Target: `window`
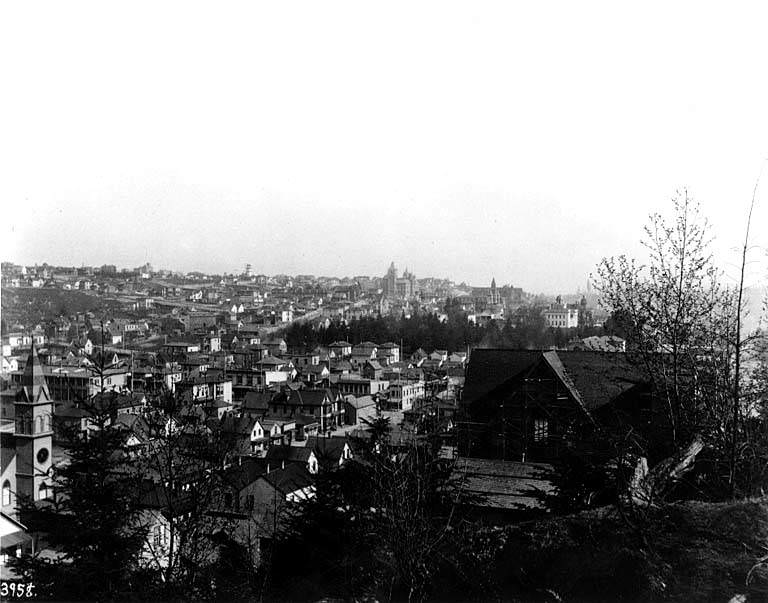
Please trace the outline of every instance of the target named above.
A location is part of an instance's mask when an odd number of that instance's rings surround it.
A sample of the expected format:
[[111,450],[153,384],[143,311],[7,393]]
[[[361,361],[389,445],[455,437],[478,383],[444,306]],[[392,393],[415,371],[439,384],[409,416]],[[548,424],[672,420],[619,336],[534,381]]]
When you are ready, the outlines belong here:
[[153,532],[153,536],[154,546],[156,547],[160,547],[161,545],[162,539],[161,530],[161,526],[157,525],[154,528]]
[[2,506],[6,506],[11,504],[11,488],[10,483],[7,479],[3,484],[2,489]]
[[39,494],[38,499],[41,500],[47,499],[49,495],[49,490],[46,484],[45,483],[41,483],[39,487]]
[[534,442],[545,442],[548,438],[548,423],[547,419],[535,419],[534,424]]
[[224,499],[224,504],[226,508],[232,508],[233,498],[231,493],[226,493]]

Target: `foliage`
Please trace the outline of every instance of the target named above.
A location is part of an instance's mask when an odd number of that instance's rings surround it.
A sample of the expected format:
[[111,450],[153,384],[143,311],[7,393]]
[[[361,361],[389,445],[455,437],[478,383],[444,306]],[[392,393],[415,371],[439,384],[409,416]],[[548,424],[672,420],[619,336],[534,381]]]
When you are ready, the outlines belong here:
[[[215,558],[210,537],[217,525],[205,512],[217,503],[218,483],[229,444],[219,430],[211,431],[197,413],[185,412],[188,408],[179,395],[164,391],[149,401],[152,409],[143,416],[148,428],[148,435],[152,442],[151,448],[135,465],[140,477],[153,488],[163,504],[169,532],[168,563],[154,567],[162,580],[157,589],[162,599],[183,597],[199,590],[198,584]],[[234,554],[233,544],[224,543],[221,550]]]
[[[58,558],[22,557],[13,562],[18,573],[35,582],[41,594],[50,598],[72,600],[128,600],[137,594],[157,600],[187,600],[211,598],[220,593],[234,594],[234,583],[214,579],[241,553],[234,542],[215,543],[210,538],[218,525],[207,513],[219,492],[217,486],[227,444],[193,414],[185,414],[179,397],[166,392],[150,401],[150,407],[137,421],[140,436],[147,440],[140,452],[126,445],[129,433],[117,419],[116,396],[105,393],[103,361],[92,369],[102,382],[101,395],[77,403],[87,414],[89,425],[86,438],[76,431],[65,433],[67,459],[53,466],[50,478],[56,496],[49,502],[21,501],[20,515],[31,532],[44,534],[46,548],[60,552]],[[150,531],[160,510],[170,524],[167,563],[161,562],[162,555],[141,555],[142,549],[151,548]]]
[[79,600],[109,600],[123,598],[135,588],[131,570],[144,538],[144,531],[139,521],[138,485],[126,467],[129,463],[123,455],[117,454],[122,448],[124,434],[110,425],[108,411],[93,407],[91,419],[93,427],[88,438],[70,438],[67,446],[68,460],[54,466],[50,478],[54,492],[54,500],[38,502],[27,500],[20,501],[20,516],[31,532],[44,533],[48,547],[61,553],[56,560],[39,556],[22,557],[14,561],[14,569],[35,583],[41,595],[56,599]]
[[68,316],[80,313],[92,312],[102,314],[109,309],[118,307],[117,303],[108,301],[101,297],[79,291],[72,291],[55,288],[3,288],[1,297],[2,303],[2,314],[7,324],[19,323],[27,325],[46,322],[62,316]]
[[271,562],[265,570],[266,599],[313,600],[328,596],[347,599],[364,597],[382,600],[423,600],[433,596],[432,590],[439,587],[435,579],[445,566],[453,566],[460,546],[460,502],[452,485],[450,464],[439,457],[439,446],[427,438],[407,442],[391,440],[389,424],[384,419],[371,422],[369,435],[355,444],[356,457],[338,469],[318,475],[316,496],[302,505],[286,530],[276,542]]
[[490,560],[499,577],[494,595],[501,599],[542,600],[547,592],[569,601],[726,601],[738,593],[749,594],[751,600],[764,600],[768,593],[768,571],[760,566],[748,577],[749,572],[763,555],[768,537],[768,506],[764,500],[718,504],[692,502],[669,505],[657,509],[647,516],[647,524],[641,533],[633,529],[610,507],[558,519],[523,524],[495,533],[496,548],[501,551]]
[[698,465],[698,496],[718,498],[739,493],[750,494],[766,483],[755,483],[743,470],[743,455],[757,443],[748,439],[753,435],[763,438],[759,430],[747,430],[749,410],[736,385],[745,378],[734,369],[749,347],[737,331],[737,292],[721,285],[722,275],[715,267],[710,248],[709,225],[700,213],[698,205],[684,191],[673,199],[673,218],[669,220],[657,214],[651,216],[643,242],[649,252],[649,264],[643,265],[625,256],[603,259],[593,282],[604,306],[613,313],[614,326],[626,333],[631,358],[642,366],[653,382],[656,442],[668,442],[667,446],[645,453],[656,457],[669,455],[684,447],[696,437],[702,437],[707,446],[707,463]]
[[445,349],[451,351],[463,351],[468,347],[496,347],[542,349],[556,345],[563,347],[572,336],[582,337],[604,333],[602,328],[555,329],[547,328],[539,306],[523,307],[504,321],[491,321],[485,325],[476,325],[468,321],[466,313],[461,310],[458,300],[449,297],[444,305],[448,319],[442,322],[435,314],[414,312],[410,317],[369,317],[344,323],[334,322],[326,329],[318,329],[308,323],[292,325],[285,330],[284,335],[287,344],[292,347],[327,345],[335,341],[344,340],[354,343],[365,341],[383,342],[387,341],[402,342],[404,355],[410,354],[420,348],[430,351],[434,349]]

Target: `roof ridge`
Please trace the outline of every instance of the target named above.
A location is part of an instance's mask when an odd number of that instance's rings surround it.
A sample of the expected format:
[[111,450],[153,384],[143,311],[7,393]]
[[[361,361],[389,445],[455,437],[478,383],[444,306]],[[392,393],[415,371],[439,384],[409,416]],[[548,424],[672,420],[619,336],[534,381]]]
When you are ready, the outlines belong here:
[[563,383],[576,401],[591,418],[591,416],[578,389],[561,360],[556,351],[547,351],[542,355],[550,366],[561,379]]

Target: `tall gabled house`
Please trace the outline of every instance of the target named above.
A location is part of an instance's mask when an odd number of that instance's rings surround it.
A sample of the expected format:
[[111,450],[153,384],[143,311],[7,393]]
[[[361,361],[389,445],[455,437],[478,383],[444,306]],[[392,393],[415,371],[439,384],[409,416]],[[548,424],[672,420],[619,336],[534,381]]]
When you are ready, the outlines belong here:
[[639,432],[653,432],[651,389],[647,377],[623,355],[588,352],[568,352],[516,350],[477,350],[473,352],[468,368],[457,434],[457,444],[462,455],[530,462],[550,462],[562,458],[566,446],[592,454],[597,431],[608,429],[615,435],[630,426]]

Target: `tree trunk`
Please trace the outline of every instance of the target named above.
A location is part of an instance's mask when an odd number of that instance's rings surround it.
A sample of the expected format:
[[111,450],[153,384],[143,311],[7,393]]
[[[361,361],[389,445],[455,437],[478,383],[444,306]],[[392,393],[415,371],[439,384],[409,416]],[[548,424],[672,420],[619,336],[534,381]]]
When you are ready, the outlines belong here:
[[691,469],[696,457],[704,447],[703,441],[697,436],[687,447],[676,454],[662,461],[649,471],[647,465],[647,460],[642,456],[638,461],[629,488],[628,496],[632,504],[642,507],[654,505],[657,500],[663,499],[677,481]]

